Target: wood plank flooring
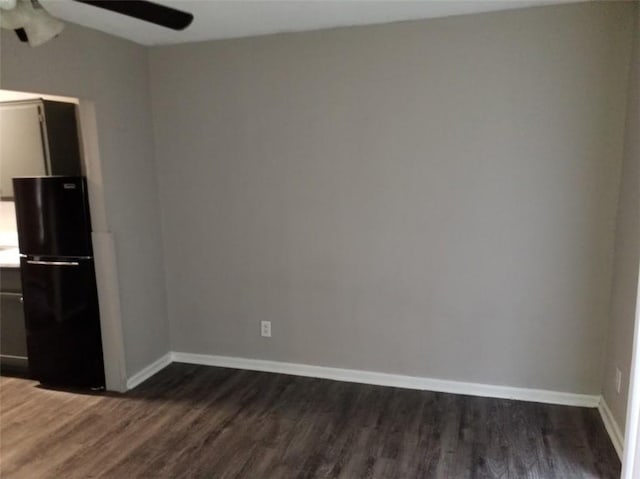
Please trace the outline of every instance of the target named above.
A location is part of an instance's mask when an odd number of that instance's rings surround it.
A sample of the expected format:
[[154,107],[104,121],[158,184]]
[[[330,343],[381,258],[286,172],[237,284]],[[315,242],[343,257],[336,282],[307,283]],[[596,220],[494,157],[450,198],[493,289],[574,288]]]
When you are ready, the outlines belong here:
[[621,466],[596,409],[569,407],[389,388],[275,374],[180,364],[173,364],[126,395],[104,394],[80,394],[44,389],[31,380],[0,377],[0,475],[1,479],[90,478],[128,479],[133,478],[336,478],[618,478]]

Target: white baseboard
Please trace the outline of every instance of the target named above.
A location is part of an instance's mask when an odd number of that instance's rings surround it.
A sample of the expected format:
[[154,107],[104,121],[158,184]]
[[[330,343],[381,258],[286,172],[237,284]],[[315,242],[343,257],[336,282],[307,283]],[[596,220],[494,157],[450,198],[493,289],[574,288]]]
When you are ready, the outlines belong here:
[[167,366],[172,363],[172,353],[169,352],[133,375],[127,379],[126,385],[128,390],[131,390]]
[[619,426],[614,417],[603,396],[598,406],[598,409],[602,418],[605,428],[610,437],[610,438],[621,461],[622,460],[624,445],[624,436],[621,431]]
[[622,458],[624,437],[605,400],[600,395],[587,395],[536,389],[491,385],[385,373],[283,362],[233,357],[174,352],[169,352],[135,374],[127,380],[127,388],[131,390],[173,362],[177,362],[285,374],[375,385],[476,396],[518,400],[562,405],[586,407],[597,407],[619,458]]
[[477,396],[520,400],[544,403],[597,408],[600,404],[600,395],[589,395],[534,389],[482,384],[375,372],[272,361],[221,356],[173,352],[171,354],[172,361],[186,363],[278,373],[343,381],[394,387]]

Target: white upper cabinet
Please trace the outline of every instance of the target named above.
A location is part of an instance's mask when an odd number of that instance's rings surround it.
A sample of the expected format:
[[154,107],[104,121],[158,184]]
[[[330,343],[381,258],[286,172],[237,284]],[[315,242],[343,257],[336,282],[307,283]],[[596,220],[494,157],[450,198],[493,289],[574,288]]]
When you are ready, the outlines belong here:
[[41,99],[16,102],[0,103],[0,200],[13,200],[12,178],[16,177],[53,175],[74,176],[83,175],[83,170],[79,146],[78,130],[75,104]]
[[9,199],[13,198],[12,178],[22,176],[40,176],[48,174],[48,165],[45,143],[43,142],[42,115],[40,102],[28,103],[0,104],[0,199]]

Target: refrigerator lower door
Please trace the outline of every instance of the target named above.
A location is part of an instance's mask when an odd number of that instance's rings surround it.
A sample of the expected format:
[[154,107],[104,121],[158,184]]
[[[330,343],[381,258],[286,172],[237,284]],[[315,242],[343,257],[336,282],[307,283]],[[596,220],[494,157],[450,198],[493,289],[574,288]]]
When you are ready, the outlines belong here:
[[43,260],[28,258],[21,258],[21,268],[30,375],[45,385],[57,387],[82,387],[99,388],[105,385],[99,313],[93,259],[67,259]]

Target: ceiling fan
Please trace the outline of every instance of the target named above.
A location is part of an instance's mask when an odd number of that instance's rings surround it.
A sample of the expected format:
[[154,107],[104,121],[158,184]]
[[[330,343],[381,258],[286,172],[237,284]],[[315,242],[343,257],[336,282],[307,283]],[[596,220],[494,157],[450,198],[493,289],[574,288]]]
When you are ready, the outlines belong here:
[[[32,46],[38,46],[57,36],[64,28],[64,23],[50,15],[37,0],[0,0],[0,24],[2,28],[14,30],[21,41],[27,42]],[[81,3],[131,17],[174,30],[182,30],[188,27],[193,21],[193,14],[150,1],[138,0],[72,0]]]

